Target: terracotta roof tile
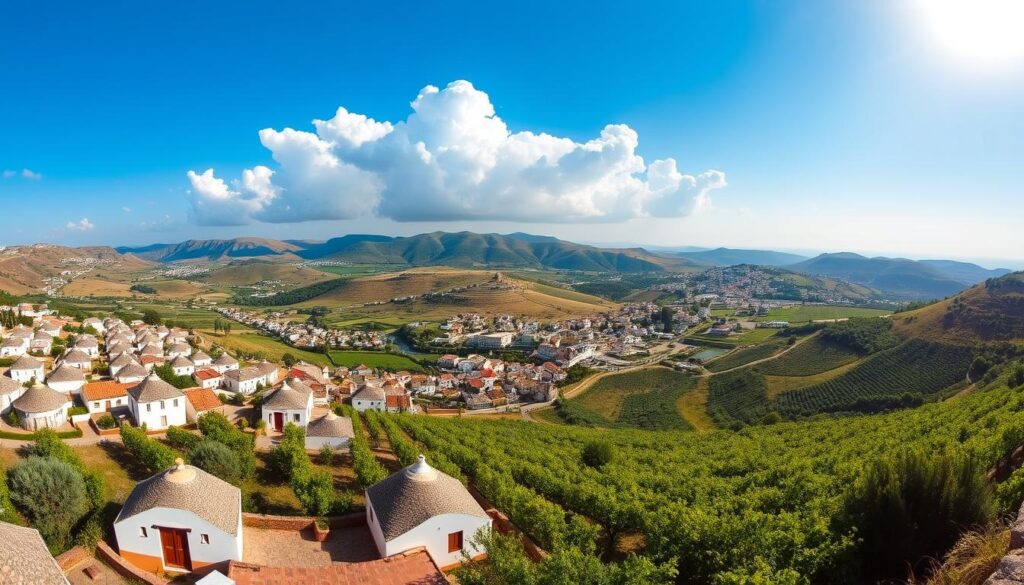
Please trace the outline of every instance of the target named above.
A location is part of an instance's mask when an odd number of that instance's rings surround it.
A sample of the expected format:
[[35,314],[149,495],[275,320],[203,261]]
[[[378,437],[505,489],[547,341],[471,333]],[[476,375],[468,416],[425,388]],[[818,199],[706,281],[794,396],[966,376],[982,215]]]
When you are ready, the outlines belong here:
[[126,397],[128,388],[133,387],[133,384],[124,384],[114,381],[100,381],[85,384],[82,389],[83,397],[88,401],[98,400],[121,397]]

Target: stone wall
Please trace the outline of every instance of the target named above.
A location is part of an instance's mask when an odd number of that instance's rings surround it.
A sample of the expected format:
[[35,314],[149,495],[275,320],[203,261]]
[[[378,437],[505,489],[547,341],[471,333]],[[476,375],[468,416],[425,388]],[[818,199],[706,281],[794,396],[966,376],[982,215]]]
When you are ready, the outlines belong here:
[[96,551],[96,555],[104,561],[118,573],[129,580],[136,580],[147,585],[167,585],[168,581],[156,575],[143,571],[124,559],[109,546],[105,542],[101,541],[97,544]]
[[1024,506],[1022,506],[1017,518],[1011,526],[1009,553],[1003,557],[994,573],[985,581],[985,585],[1024,585]]

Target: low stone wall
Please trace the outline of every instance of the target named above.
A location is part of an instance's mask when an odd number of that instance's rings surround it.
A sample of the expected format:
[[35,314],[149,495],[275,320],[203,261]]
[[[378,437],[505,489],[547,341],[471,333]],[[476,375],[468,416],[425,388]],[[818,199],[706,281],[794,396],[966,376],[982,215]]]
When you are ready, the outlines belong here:
[[160,577],[137,568],[131,563],[124,559],[108,545],[101,540],[97,545],[96,550],[96,555],[105,562],[119,574],[130,580],[134,579],[147,585],[168,585],[168,581]]
[[1015,521],[1011,526],[1009,552],[1001,560],[995,572],[986,580],[984,585],[1024,585],[1024,506],[1022,506]]
[[[243,513],[242,521],[244,526],[263,529],[300,531],[310,528],[316,520],[312,517],[268,515],[261,514]],[[365,524],[366,518],[364,512],[355,512],[341,516],[327,517],[327,523],[332,528],[346,528]]]
[[62,571],[66,573],[73,567],[83,560],[89,557],[89,553],[88,550],[81,546],[77,546],[55,557],[57,562]]

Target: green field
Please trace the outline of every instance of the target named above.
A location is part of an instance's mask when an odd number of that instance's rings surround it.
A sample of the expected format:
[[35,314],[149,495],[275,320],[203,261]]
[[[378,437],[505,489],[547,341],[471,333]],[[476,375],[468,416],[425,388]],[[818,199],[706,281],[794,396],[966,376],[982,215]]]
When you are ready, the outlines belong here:
[[209,341],[224,348],[237,356],[257,358],[263,358],[280,363],[285,353],[289,353],[298,359],[324,366],[332,366],[330,360],[323,354],[306,351],[291,347],[275,338],[254,333],[237,333],[233,331],[228,336],[210,333],[206,334]]
[[343,276],[362,276],[398,270],[397,268],[384,266],[370,265],[347,265],[343,266],[316,266],[311,268],[327,273]]
[[[227,320],[213,310],[198,308],[188,308],[182,305],[143,302],[133,303],[127,302],[124,306],[130,306],[133,312],[139,312],[149,309],[157,311],[165,322],[171,322],[175,324],[181,324],[191,328],[202,329],[212,329],[215,320]],[[231,323],[234,328],[239,329],[245,327],[238,323]]]
[[690,425],[680,415],[675,404],[682,394],[694,387],[694,379],[690,376],[665,368],[648,368],[629,372],[607,376],[597,381],[576,398],[560,400],[558,408],[559,413],[567,422],[589,426],[658,429],[691,429]]
[[756,366],[757,371],[762,374],[778,376],[811,376],[846,365],[855,361],[861,357],[858,353],[843,346],[825,341],[818,337],[806,341],[778,358]]
[[360,365],[365,365],[370,367],[394,371],[407,370],[413,372],[421,372],[426,370],[420,364],[407,357],[402,355],[379,352],[355,351],[335,351],[331,350],[330,357],[337,366],[352,367]]
[[745,365],[755,361],[767,358],[783,350],[786,346],[784,342],[780,341],[772,341],[772,342],[746,348],[737,349],[729,353],[706,364],[706,368],[713,372],[718,372]]
[[[538,423],[391,415],[425,449],[427,459],[440,454],[459,466],[481,492],[543,547],[550,547],[570,533],[569,511],[615,529],[595,539],[600,551],[613,550],[640,532],[646,537],[638,552],[653,559],[676,559],[685,583],[843,583],[840,575],[869,561],[856,555],[857,533],[843,522],[845,499],[869,465],[908,448],[973,457],[983,470],[992,467],[1017,445],[1004,446],[1006,435],[1019,428],[1024,397],[1003,385],[973,393],[955,402],[930,403],[919,408],[878,415],[819,419],[705,433],[589,428]],[[613,461],[599,469],[587,466],[580,457],[585,445],[598,439],[612,444]],[[891,578],[905,579],[906,567]]]
[[855,317],[876,317],[891,314],[892,311],[867,308],[820,305],[797,305],[791,307],[771,309],[767,316],[761,316],[754,319],[760,321],[787,321],[791,323],[800,323],[819,320],[831,320]]

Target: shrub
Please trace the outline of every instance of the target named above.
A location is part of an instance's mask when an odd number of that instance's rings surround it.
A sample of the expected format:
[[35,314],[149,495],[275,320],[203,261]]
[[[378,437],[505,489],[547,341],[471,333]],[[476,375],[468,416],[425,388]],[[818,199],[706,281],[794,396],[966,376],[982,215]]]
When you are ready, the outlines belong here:
[[256,467],[256,459],[254,451],[254,443],[255,437],[251,434],[240,431],[221,413],[209,412],[200,417],[198,423],[199,429],[204,437],[222,443],[232,449],[238,457],[242,478],[247,479],[254,475]]
[[146,434],[145,427],[139,428],[128,425],[123,425],[120,430],[120,434],[125,447],[130,452],[152,473],[168,468],[173,464],[177,454],[170,448],[157,441],[150,439]]
[[203,438],[187,430],[174,426],[172,426],[167,429],[166,438],[167,442],[173,447],[182,451],[188,452],[196,448],[199,444],[203,442]]
[[329,472],[322,470],[311,472],[304,472],[294,476],[292,480],[292,487],[307,514],[318,516],[322,516],[331,512],[335,501],[333,478]]
[[116,420],[109,414],[105,414],[95,421],[97,425],[100,429],[111,429],[117,426]]
[[241,469],[237,455],[226,445],[212,440],[199,441],[201,442],[191,450],[189,463],[229,483],[237,485],[241,478]]
[[962,532],[986,525],[994,511],[992,494],[979,465],[971,459],[947,452],[906,451],[870,464],[848,494],[846,507],[849,520],[858,532],[861,542],[855,564],[870,581],[905,575],[908,565],[913,569],[927,564],[928,559],[939,558],[956,543]]
[[608,442],[599,440],[594,440],[585,444],[582,451],[581,457],[584,464],[591,467],[599,468],[611,462],[614,456],[613,446]]
[[325,443],[320,449],[318,455],[318,463],[325,465],[330,465],[333,461],[334,450],[331,445]]
[[7,422],[13,427],[20,427],[21,423],[20,418],[16,411],[12,408],[7,416]]
[[39,531],[52,552],[60,552],[70,547],[72,530],[89,510],[89,502],[84,481],[80,473],[67,463],[51,457],[31,457],[24,462],[14,467],[8,475],[8,483],[13,501]]
[[310,465],[309,459],[305,451],[305,438],[304,429],[292,423],[288,423],[284,428],[283,437],[276,448],[270,454],[268,463],[270,468],[277,476],[290,479],[308,472]]

